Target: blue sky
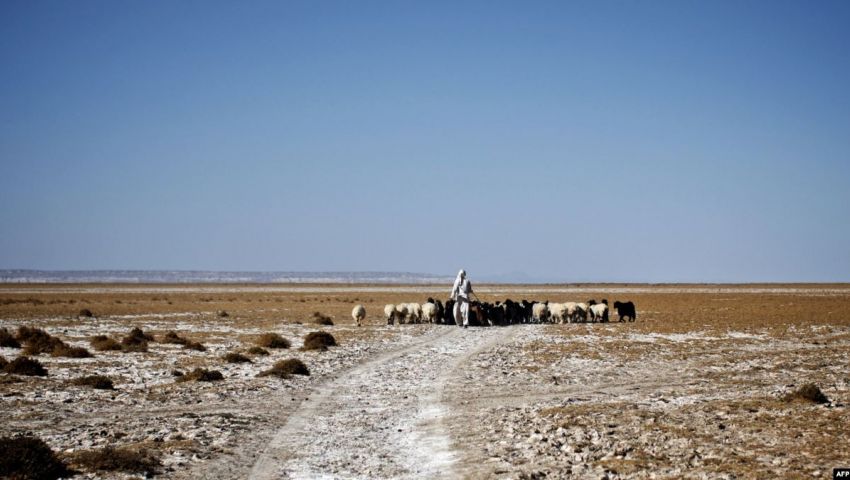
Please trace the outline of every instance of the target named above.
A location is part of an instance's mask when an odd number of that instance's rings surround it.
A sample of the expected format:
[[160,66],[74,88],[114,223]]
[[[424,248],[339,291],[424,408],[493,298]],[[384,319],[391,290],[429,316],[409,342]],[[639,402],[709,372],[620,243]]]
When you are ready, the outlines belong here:
[[45,269],[151,269],[453,272],[464,266],[472,276],[565,281],[850,281],[850,242],[850,2],[761,1],[581,2],[236,2],[6,1],[0,9],[0,267]]

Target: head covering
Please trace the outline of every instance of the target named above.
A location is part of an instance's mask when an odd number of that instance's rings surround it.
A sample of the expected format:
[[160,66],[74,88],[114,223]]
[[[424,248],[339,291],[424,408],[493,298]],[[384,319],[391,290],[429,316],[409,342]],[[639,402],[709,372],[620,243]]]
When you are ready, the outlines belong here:
[[463,277],[467,274],[466,273],[464,269],[460,269],[458,275],[458,277]]

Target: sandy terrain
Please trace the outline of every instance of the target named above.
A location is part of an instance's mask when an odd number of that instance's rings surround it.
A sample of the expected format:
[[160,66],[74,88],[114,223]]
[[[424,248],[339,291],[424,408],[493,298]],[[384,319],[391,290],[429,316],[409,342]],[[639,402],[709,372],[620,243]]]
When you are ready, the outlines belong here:
[[[37,357],[50,372],[45,378],[0,374],[1,436],[32,432],[71,462],[77,453],[109,446],[147,449],[160,460],[158,478],[767,478],[831,478],[832,468],[850,465],[846,428],[850,423],[850,285],[505,285],[477,287],[481,299],[586,300],[590,298],[635,301],[639,315],[636,323],[537,325],[465,329],[436,325],[386,326],[380,313],[384,304],[446,297],[447,286],[345,285],[0,285],[0,326],[14,332],[20,326],[40,327],[73,346],[88,347],[93,334],[120,338],[136,326],[160,339],[168,330],[204,344],[207,351],[188,350],[177,344],[152,342],[147,353],[95,352],[92,358]],[[275,332],[292,341],[291,349],[270,349],[269,356],[249,355],[253,363],[225,363],[222,354],[247,351],[264,332]],[[286,357],[302,359],[312,374],[284,379],[255,375]],[[332,333],[341,345],[322,352],[298,350],[305,334],[318,329]],[[221,371],[225,379],[217,382],[175,382],[174,369],[186,372],[198,366]],[[782,399],[804,383],[815,383],[831,401],[824,404]],[[92,374],[106,375],[116,383],[113,391],[71,385],[73,379]],[[349,316],[354,303],[367,306],[366,326],[357,329]],[[81,469],[80,477],[128,478],[142,475]],[[335,326],[316,326],[308,321],[315,310],[334,317]],[[0,348],[0,355],[9,361],[22,354],[19,348]],[[77,318],[81,308],[92,310],[95,318]]]

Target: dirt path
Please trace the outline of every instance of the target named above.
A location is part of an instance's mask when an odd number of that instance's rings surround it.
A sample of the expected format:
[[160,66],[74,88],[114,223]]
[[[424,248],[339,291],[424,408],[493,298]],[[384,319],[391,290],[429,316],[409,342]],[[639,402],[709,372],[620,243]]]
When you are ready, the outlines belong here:
[[369,361],[343,374],[318,388],[289,418],[257,460],[250,475],[251,479],[347,477],[410,478],[449,478],[458,476],[454,468],[455,455],[443,421],[452,407],[452,400],[443,398],[443,386],[446,380],[474,354],[510,338],[515,328],[468,329],[446,328],[437,331],[420,342]]

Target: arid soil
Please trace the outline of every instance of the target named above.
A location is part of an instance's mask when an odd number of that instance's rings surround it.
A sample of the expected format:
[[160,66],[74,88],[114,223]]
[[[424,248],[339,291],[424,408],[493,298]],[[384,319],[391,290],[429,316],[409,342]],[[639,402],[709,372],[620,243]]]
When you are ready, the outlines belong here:
[[[478,286],[482,300],[529,299],[557,301],[632,300],[637,306],[637,322],[601,324],[529,325],[467,329],[438,325],[387,325],[381,316],[384,304],[446,297],[449,286],[337,285],[0,285],[0,325],[14,334],[20,326],[40,327],[72,346],[89,348],[92,358],[35,356],[49,371],[45,378],[0,373],[1,437],[29,433],[44,440],[84,478],[133,478],[145,472],[105,471],[74,463],[78,454],[108,446],[146,451],[161,463],[152,473],[161,478],[829,478],[834,467],[850,466],[847,405],[850,395],[850,285],[550,285]],[[146,352],[94,351],[90,337],[104,334],[118,341],[135,326],[156,337]],[[280,359],[300,358],[310,370],[310,376],[257,377]],[[268,349],[269,355],[248,354],[260,334],[275,332],[292,341],[290,349]],[[320,330],[331,333],[340,345],[324,351],[301,351],[303,335]],[[225,379],[213,382],[177,381],[174,371],[187,373],[197,367],[220,371]],[[808,383],[816,384],[829,400],[823,404],[787,396]],[[71,381],[93,373],[113,379],[115,390],[96,390]],[[168,330],[205,345],[205,352],[161,341]],[[355,327],[349,313],[356,302],[367,306],[366,325]],[[221,356],[234,351],[247,355],[251,363],[227,363]],[[311,324],[313,311],[331,316],[335,326]],[[10,361],[22,354],[20,348],[2,347],[0,355]],[[81,309],[90,309],[94,317],[77,317]]]

